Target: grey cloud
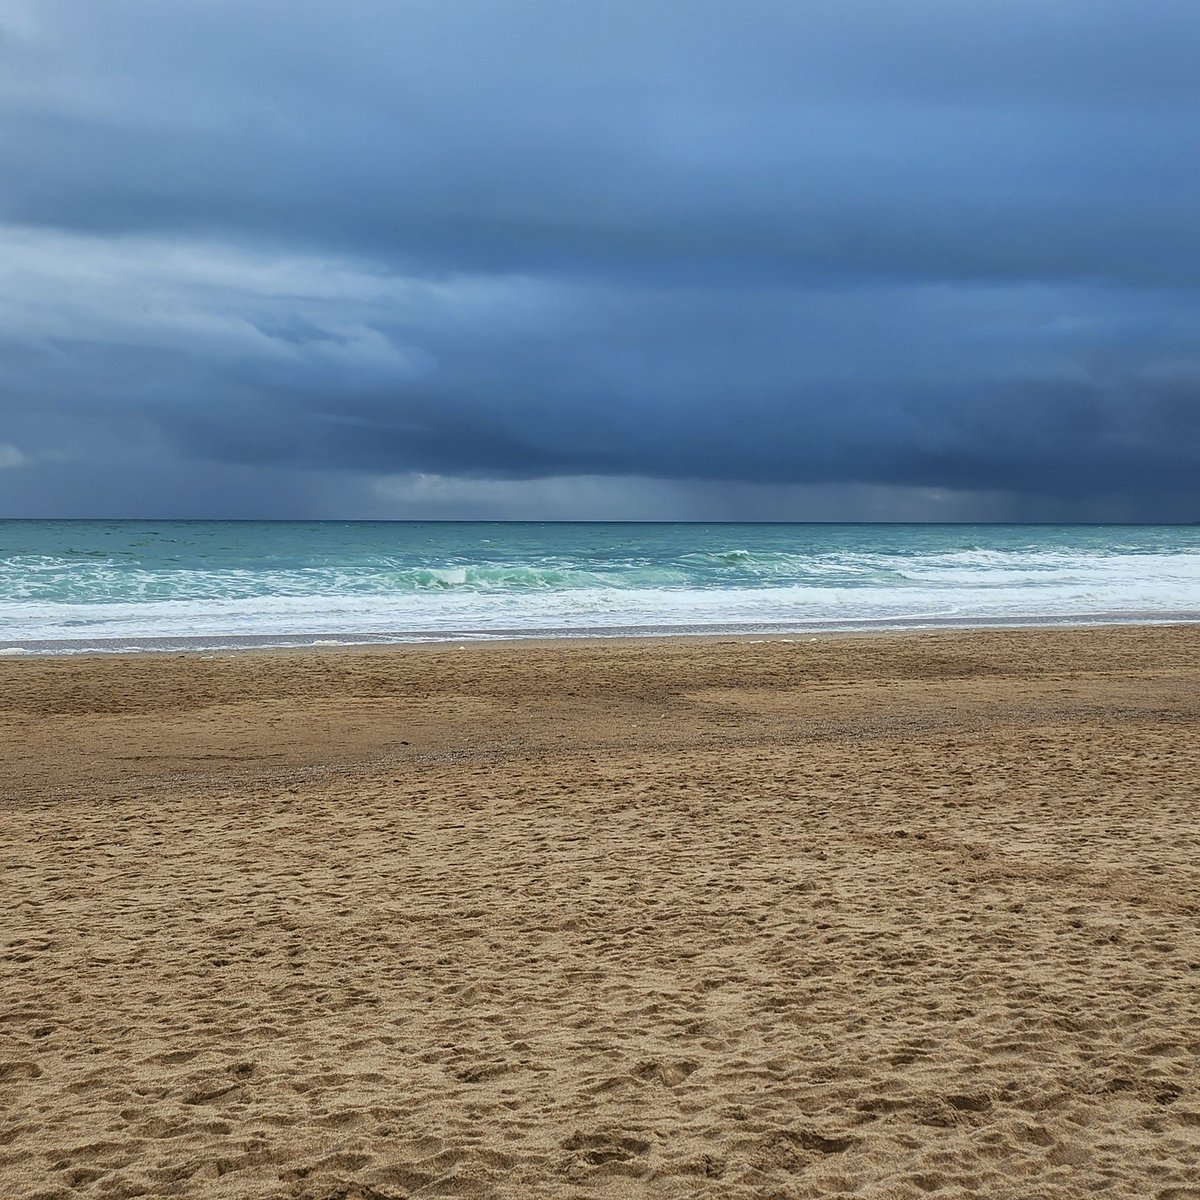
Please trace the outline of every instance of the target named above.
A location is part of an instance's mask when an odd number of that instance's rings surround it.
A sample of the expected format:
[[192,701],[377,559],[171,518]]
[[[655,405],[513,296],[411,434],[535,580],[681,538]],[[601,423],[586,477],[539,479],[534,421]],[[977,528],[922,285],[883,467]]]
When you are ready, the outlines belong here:
[[214,479],[226,478],[221,502],[311,515],[319,502],[365,512],[388,500],[421,508],[417,492],[373,492],[372,480],[414,476],[465,481],[480,504],[560,504],[543,479],[646,479],[645,503],[710,508],[719,493],[758,513],[751,488],[791,489],[789,505],[841,497],[855,514],[892,495],[900,512],[1066,516],[1193,517],[1200,508],[1200,73],[1194,72],[1200,13],[1193,5],[1117,2],[975,6],[938,2],[585,4],[537,2],[215,4],[44,0],[0,21],[0,252],[0,442],[45,467],[5,472],[0,501],[29,513],[89,495],[89,478],[140,506],[214,504]]
[[1111,278],[1195,284],[1197,263],[1174,249],[1181,234],[1195,242],[1199,88],[1186,47],[1200,35],[1200,18],[1181,5],[1154,9],[1116,3],[971,9],[956,5],[627,4],[356,5],[334,20],[325,6],[119,5],[46,4],[44,50],[8,54],[17,98],[6,115],[3,149],[13,168],[4,207],[10,219],[106,230],[217,230],[226,235],[309,240],[424,270],[524,270],[737,279],[896,274],[929,278]]

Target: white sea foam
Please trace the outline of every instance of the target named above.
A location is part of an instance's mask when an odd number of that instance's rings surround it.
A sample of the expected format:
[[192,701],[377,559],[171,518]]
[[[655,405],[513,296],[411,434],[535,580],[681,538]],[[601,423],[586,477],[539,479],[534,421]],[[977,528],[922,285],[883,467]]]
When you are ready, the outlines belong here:
[[734,541],[727,527],[488,527],[488,538],[466,527],[140,526],[18,530],[25,542],[0,540],[0,651],[163,646],[228,643],[337,645],[392,638],[407,640],[607,632],[842,629],[914,625],[1193,619],[1200,611],[1200,532],[1185,530],[972,530],[877,527],[739,527]]
[[677,626],[691,628],[772,625],[800,628],[885,623],[1062,619],[1128,618],[1179,613],[1196,608],[1200,590],[1142,579],[1111,582],[1068,580],[1032,589],[1010,580],[987,588],[976,583],[930,587],[803,587],[703,589],[596,588],[529,594],[450,593],[439,597],[336,594],[225,599],[158,600],[82,605],[47,602],[22,605],[19,614],[7,610],[5,625],[22,642],[62,639],[291,634],[309,633],[330,638],[340,634],[401,632],[452,633],[464,630],[577,630],[602,627]]

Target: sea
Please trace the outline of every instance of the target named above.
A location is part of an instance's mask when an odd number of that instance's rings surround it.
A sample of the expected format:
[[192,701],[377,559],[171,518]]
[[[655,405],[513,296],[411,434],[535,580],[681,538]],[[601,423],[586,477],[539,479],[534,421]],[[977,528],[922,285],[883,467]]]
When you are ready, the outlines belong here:
[[842,631],[1197,621],[1200,617],[1200,526],[391,522],[70,521],[0,520],[0,655],[21,655],[510,639],[685,634],[809,634]]

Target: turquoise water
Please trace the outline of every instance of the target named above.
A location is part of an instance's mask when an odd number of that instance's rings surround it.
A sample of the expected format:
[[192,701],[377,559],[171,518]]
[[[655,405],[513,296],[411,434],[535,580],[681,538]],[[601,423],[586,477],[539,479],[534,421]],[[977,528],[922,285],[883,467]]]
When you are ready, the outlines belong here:
[[7,653],[190,646],[269,645],[662,632],[779,631],[1196,619],[1200,616],[1200,526],[834,525],[42,521],[0,521],[0,649]]

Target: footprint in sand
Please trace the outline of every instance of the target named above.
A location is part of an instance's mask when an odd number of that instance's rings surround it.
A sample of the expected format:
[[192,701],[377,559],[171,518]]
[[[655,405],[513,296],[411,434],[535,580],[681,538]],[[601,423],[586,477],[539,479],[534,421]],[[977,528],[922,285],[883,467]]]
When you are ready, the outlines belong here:
[[594,1166],[615,1162],[624,1162],[646,1154],[650,1148],[650,1142],[631,1136],[604,1133],[586,1134],[577,1132],[562,1143],[564,1149],[574,1152],[586,1162]]

